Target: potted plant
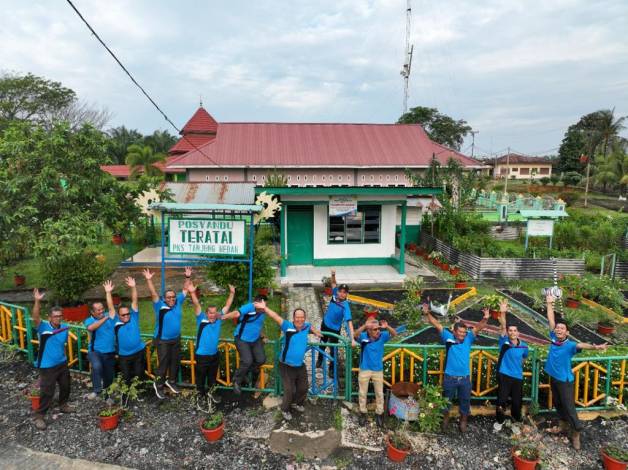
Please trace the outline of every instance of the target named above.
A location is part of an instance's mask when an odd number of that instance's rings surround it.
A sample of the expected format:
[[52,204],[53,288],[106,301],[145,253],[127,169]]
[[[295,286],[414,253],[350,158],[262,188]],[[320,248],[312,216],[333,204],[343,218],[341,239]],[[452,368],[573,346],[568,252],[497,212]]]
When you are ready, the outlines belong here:
[[419,246],[417,246],[415,250],[415,254],[418,256],[423,256],[425,253],[425,249],[423,247]]
[[429,255],[428,257],[432,262],[434,265],[440,267],[443,257],[442,253],[438,251],[432,251]]
[[113,383],[103,392],[107,397],[110,404],[107,408],[103,409],[98,413],[99,421],[99,426],[102,431],[106,431],[114,429],[118,426],[120,417],[128,407],[129,400],[136,400],[143,382],[139,377],[134,377],[130,383],[127,383],[119,373]]
[[461,271],[454,275],[454,288],[460,289],[464,289],[467,288],[467,283],[470,279],[470,277],[465,273]]
[[120,411],[118,408],[110,407],[111,408],[106,408],[100,411],[98,415],[99,419],[99,426],[102,431],[106,431],[116,429],[119,423]]
[[483,300],[483,305],[489,308],[491,317],[496,320],[498,320],[500,315],[500,303],[505,299],[502,296],[495,294],[486,296]]
[[367,320],[375,318],[380,314],[379,309],[370,306],[366,306],[364,309],[365,319]]
[[614,334],[616,326],[616,324],[612,319],[608,318],[607,319],[601,320],[598,322],[597,327],[597,331],[599,334],[606,335],[606,336]]
[[628,450],[626,447],[622,447],[618,445],[607,445],[600,450],[604,467],[607,470],[626,470],[628,463]]
[[26,277],[24,275],[17,272],[14,275],[14,285],[15,287],[19,287],[24,285],[26,281]]
[[570,276],[565,276],[564,280],[563,289],[567,292],[568,296],[565,300],[565,306],[569,308],[578,308],[583,295],[584,288],[582,279],[578,276],[574,275],[568,275]]
[[403,462],[411,450],[411,444],[404,429],[401,429],[388,433],[385,440],[387,448],[387,457],[394,462]]
[[201,419],[200,424],[200,428],[202,433],[208,442],[214,442],[219,440],[223,437],[224,433],[224,425],[223,412],[217,411],[205,418]]
[[535,470],[542,459],[542,453],[544,448],[543,443],[544,436],[533,426],[523,425],[518,434],[514,435],[513,440],[513,445],[511,453],[515,470]]
[[406,248],[410,251],[415,251],[417,247],[416,243],[412,242],[406,245]]
[[323,283],[324,289],[324,294],[328,296],[332,296],[332,289],[331,285],[332,285],[331,277],[325,276],[323,276],[321,280],[322,285]]
[[33,387],[32,389],[31,387],[29,394],[29,398],[31,402],[31,409],[36,412],[39,408],[40,404],[40,389],[37,387]]
[[449,273],[453,276],[455,276],[459,274],[460,273],[460,269],[459,265],[455,264],[453,264],[449,266]]

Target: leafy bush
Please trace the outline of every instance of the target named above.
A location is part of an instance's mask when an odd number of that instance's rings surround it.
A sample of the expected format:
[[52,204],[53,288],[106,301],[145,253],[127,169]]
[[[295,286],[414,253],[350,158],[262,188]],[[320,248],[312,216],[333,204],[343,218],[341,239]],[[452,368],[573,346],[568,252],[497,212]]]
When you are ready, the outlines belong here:
[[558,198],[562,199],[568,205],[566,206],[571,206],[575,204],[581,197],[581,194],[577,192],[569,192],[565,191],[558,194]]
[[402,299],[394,304],[393,315],[401,321],[408,322],[411,328],[415,328],[424,322],[422,321],[421,300],[421,290],[423,286],[423,278],[419,276],[415,278],[409,278],[405,280],[403,284],[404,294]]
[[563,181],[565,185],[569,185],[574,186],[578,184],[579,184],[582,179],[582,175],[580,173],[573,171],[569,171],[571,172],[567,172],[563,175],[562,180]]
[[419,432],[435,433],[440,429],[443,417],[443,410],[448,405],[449,400],[442,396],[442,388],[434,385],[425,385],[418,391],[419,415],[416,424]]
[[203,421],[202,425],[203,429],[209,430],[214,429],[218,427],[222,424],[223,420],[223,413],[219,411],[214,413]]
[[551,181],[549,177],[543,177],[539,179],[539,181],[543,186],[547,186],[550,182]]

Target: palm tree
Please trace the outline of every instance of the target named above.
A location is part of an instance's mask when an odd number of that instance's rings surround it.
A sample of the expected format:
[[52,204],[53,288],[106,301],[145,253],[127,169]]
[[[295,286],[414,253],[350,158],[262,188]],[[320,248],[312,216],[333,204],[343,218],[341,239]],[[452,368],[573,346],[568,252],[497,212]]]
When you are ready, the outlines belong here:
[[126,163],[131,169],[131,178],[135,179],[142,173],[148,176],[163,176],[163,171],[155,165],[166,161],[166,156],[162,153],[154,153],[152,148],[150,146],[138,144],[132,144],[127,148]]
[[598,119],[595,127],[600,140],[603,145],[603,155],[606,156],[610,145],[619,137],[619,133],[625,128],[624,121],[626,120],[626,116],[615,118],[614,113],[614,108],[611,110],[602,110],[598,111]]
[[611,147],[612,151],[608,156],[601,154],[598,155],[595,162],[595,173],[594,180],[597,185],[602,185],[605,190],[609,186],[615,186],[619,184],[625,184],[625,176],[628,175],[628,156],[619,142],[614,142]]

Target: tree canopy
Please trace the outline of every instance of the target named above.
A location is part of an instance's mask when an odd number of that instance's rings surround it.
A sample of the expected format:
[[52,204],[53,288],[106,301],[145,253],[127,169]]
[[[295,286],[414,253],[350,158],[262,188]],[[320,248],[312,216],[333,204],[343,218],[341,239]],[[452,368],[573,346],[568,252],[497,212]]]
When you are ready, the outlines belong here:
[[402,124],[420,124],[424,129],[430,138],[434,141],[456,150],[460,150],[466,135],[473,129],[462,119],[456,120],[446,115],[439,112],[437,108],[432,108],[419,106],[412,108],[398,119],[397,123]]

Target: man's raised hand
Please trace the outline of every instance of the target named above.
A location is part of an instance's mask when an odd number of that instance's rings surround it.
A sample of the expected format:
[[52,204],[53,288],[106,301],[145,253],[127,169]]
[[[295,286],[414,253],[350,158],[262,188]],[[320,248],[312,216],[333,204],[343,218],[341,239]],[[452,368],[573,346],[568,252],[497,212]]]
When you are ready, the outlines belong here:
[[36,301],[40,301],[44,298],[45,294],[45,293],[40,292],[39,289],[35,288],[33,291],[33,296]]
[[189,266],[184,268],[184,273],[186,278],[190,278],[191,277],[193,272],[191,266],[190,268]]
[[106,293],[109,293],[113,291],[114,287],[114,286],[111,280],[107,280],[102,284]]
[[482,310],[483,315],[483,319],[488,319],[490,315],[490,309],[487,307],[483,307]]
[[235,286],[234,286],[230,284],[228,285],[229,291],[230,294],[235,294]]
[[146,280],[150,280],[153,278],[154,274],[148,269],[144,269],[142,273],[143,275]]
[[136,287],[136,282],[134,278],[130,276],[129,276],[125,278],[125,282],[126,284],[129,288],[133,288]]
[[500,302],[499,307],[500,305],[500,312],[507,312],[508,308],[508,303],[507,299],[501,299]]

